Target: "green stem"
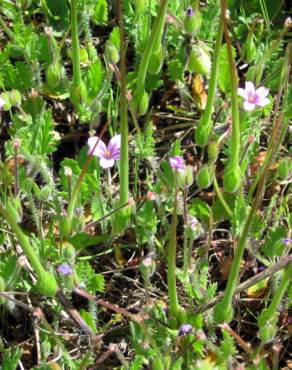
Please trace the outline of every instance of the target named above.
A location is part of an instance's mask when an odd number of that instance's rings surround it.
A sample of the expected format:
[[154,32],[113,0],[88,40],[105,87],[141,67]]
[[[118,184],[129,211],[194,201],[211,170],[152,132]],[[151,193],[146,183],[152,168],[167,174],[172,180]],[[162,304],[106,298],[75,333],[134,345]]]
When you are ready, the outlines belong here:
[[219,66],[219,54],[221,46],[223,33],[223,22],[221,18],[218,29],[213,57],[212,66],[210,80],[207,99],[206,106],[203,115],[198,124],[196,132],[196,144],[203,146],[207,145],[208,140],[213,126],[211,121],[214,104],[218,76]]
[[158,39],[161,34],[161,32],[165,19],[169,0],[161,0],[159,10],[156,17],[149,37],[146,44],[141,58],[141,62],[139,67],[137,79],[136,90],[137,96],[144,91],[145,82],[147,70],[150,58],[155,45]]
[[214,176],[213,183],[216,194],[224,209],[229,217],[230,218],[231,218],[233,214],[230,208],[225,200],[219,187],[218,184],[215,174],[214,172]]
[[79,87],[81,83],[81,78],[80,59],[80,55],[79,40],[78,33],[77,12],[77,0],[71,0],[71,28],[72,48],[72,52],[73,74],[73,85]]
[[239,112],[237,94],[238,96],[238,80],[235,61],[232,52],[232,46],[230,37],[228,27],[226,16],[227,9],[225,0],[221,0],[222,17],[222,21],[224,28],[224,33],[227,46],[227,51],[230,70],[231,82],[230,86],[231,90],[231,101],[232,123],[231,153],[230,168],[235,169],[237,168],[239,163],[240,143],[240,127]]
[[129,164],[128,141],[128,117],[127,113],[128,105],[127,97],[126,76],[126,57],[125,40],[125,36],[123,20],[122,2],[123,1],[119,0],[118,5],[119,5],[119,9],[118,13],[119,17],[120,33],[121,55],[120,64],[120,83],[121,87],[120,100],[120,122],[121,144],[120,169],[120,195],[119,206],[127,202],[128,202],[129,194]]
[[178,191],[177,180],[177,176],[175,176],[175,188],[174,197],[172,218],[171,227],[170,238],[167,249],[167,257],[168,267],[167,274],[168,286],[169,308],[171,316],[176,317],[178,313],[179,309],[179,305],[178,301],[176,285],[176,245],[177,215],[177,201]]
[[273,318],[277,311],[278,306],[279,306],[284,295],[287,289],[292,277],[292,264],[290,264],[284,271],[280,285],[279,285],[274,293],[273,299],[272,300],[269,306],[265,311],[264,309],[264,314],[265,320],[269,320]]

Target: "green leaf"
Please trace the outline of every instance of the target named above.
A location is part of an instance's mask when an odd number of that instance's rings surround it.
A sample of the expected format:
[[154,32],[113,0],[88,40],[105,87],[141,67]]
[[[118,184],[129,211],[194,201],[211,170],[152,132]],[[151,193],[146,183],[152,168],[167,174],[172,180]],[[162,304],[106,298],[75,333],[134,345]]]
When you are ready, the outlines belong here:
[[92,21],[97,25],[106,25],[108,21],[108,5],[106,0],[98,0],[95,6],[94,11],[92,15]]
[[114,27],[110,34],[109,39],[110,43],[114,45],[119,51],[120,47],[120,32],[118,27]]
[[69,14],[68,1],[64,0],[46,0],[46,4],[49,12],[49,16],[50,24],[53,26],[56,31],[64,31],[68,29],[70,21]]
[[70,237],[69,242],[79,251],[91,246],[103,243],[107,240],[107,237],[99,235],[97,236],[92,236],[84,232],[82,232],[75,234],[71,239]]
[[84,81],[87,88],[87,92],[89,101],[91,101],[96,98],[97,95],[101,88],[104,77],[104,72],[103,67],[101,61],[98,59],[92,63],[88,69],[84,74]]
[[183,75],[184,69],[182,64],[179,60],[175,59],[173,59],[168,62],[168,71],[167,71],[169,76],[172,81],[183,80]]
[[95,319],[91,313],[83,309],[82,309],[79,311],[81,316],[90,328],[92,329],[94,333],[97,333],[96,322],[95,324]]
[[270,229],[267,235],[266,240],[264,244],[261,249],[261,250],[266,256],[271,257],[279,256],[283,255],[283,253],[286,247],[282,242],[282,241],[286,236],[287,232],[285,226],[280,226],[276,228],[271,230]]

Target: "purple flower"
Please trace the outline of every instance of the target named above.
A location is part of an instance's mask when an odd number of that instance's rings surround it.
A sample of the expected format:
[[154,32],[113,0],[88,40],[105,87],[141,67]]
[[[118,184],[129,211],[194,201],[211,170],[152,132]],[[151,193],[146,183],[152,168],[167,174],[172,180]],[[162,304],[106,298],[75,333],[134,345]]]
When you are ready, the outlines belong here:
[[179,336],[183,336],[189,334],[192,330],[192,325],[188,324],[182,324],[179,329],[179,333],[178,334]]
[[268,89],[264,87],[259,87],[257,90],[252,82],[246,82],[245,85],[245,89],[241,88],[238,88],[238,95],[244,98],[244,108],[247,112],[248,111],[254,110],[257,106],[263,107],[270,103],[270,101],[267,97],[269,93]]
[[169,160],[170,165],[172,168],[173,169],[177,171],[183,171],[185,170],[185,166],[184,159],[182,157],[178,156],[173,156],[175,157],[170,157]]
[[292,239],[290,238],[286,238],[282,240],[282,243],[287,246],[288,246],[292,243]]
[[72,269],[70,265],[66,263],[62,263],[64,264],[59,265],[57,269],[57,272],[62,275],[65,276],[71,275],[72,273]]
[[2,109],[6,102],[0,95],[0,111]]
[[109,168],[113,166],[115,161],[120,159],[120,157],[121,135],[116,135],[111,138],[111,139],[107,147],[104,142],[102,140],[95,136],[89,138],[88,141],[89,150],[88,153],[91,153],[98,139],[99,139],[98,143],[93,152],[93,155],[98,157],[100,159],[100,163],[101,167],[106,168],[104,169]]
[[193,16],[194,14],[193,8],[190,6],[188,7],[186,12],[187,16]]

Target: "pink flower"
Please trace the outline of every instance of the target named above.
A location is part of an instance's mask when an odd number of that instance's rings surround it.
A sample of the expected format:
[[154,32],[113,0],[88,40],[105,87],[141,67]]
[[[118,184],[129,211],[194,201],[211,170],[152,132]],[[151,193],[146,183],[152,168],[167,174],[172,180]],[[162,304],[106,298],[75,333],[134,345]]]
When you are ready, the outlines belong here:
[[254,110],[257,106],[263,107],[270,103],[270,101],[267,97],[269,93],[268,89],[264,87],[259,87],[257,90],[252,82],[246,82],[245,85],[245,89],[241,88],[238,88],[238,95],[239,95],[244,98],[244,108],[247,112],[248,111]]
[[177,171],[183,171],[185,170],[185,166],[184,159],[182,157],[178,156],[173,156],[175,157],[170,157],[169,160],[170,165],[172,168],[173,169]]
[[93,155],[98,157],[100,159],[100,163],[101,167],[106,168],[104,169],[109,168],[113,166],[115,161],[120,159],[120,158],[121,135],[116,135],[111,138],[111,139],[107,147],[105,144],[102,140],[95,136],[89,138],[88,141],[89,151],[88,149],[88,154],[91,153],[98,139],[99,139],[98,143],[93,152]]

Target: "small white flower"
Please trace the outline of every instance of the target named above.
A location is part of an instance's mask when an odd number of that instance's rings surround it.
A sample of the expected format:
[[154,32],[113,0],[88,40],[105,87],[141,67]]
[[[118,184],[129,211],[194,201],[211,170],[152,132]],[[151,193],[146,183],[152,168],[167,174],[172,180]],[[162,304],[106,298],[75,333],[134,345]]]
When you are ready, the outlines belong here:
[[245,89],[241,88],[238,88],[238,95],[239,95],[244,98],[244,108],[246,111],[250,111],[254,110],[257,106],[263,107],[270,103],[270,101],[267,97],[269,93],[268,89],[264,87],[259,87],[257,90],[252,82],[246,82],[245,85]]

